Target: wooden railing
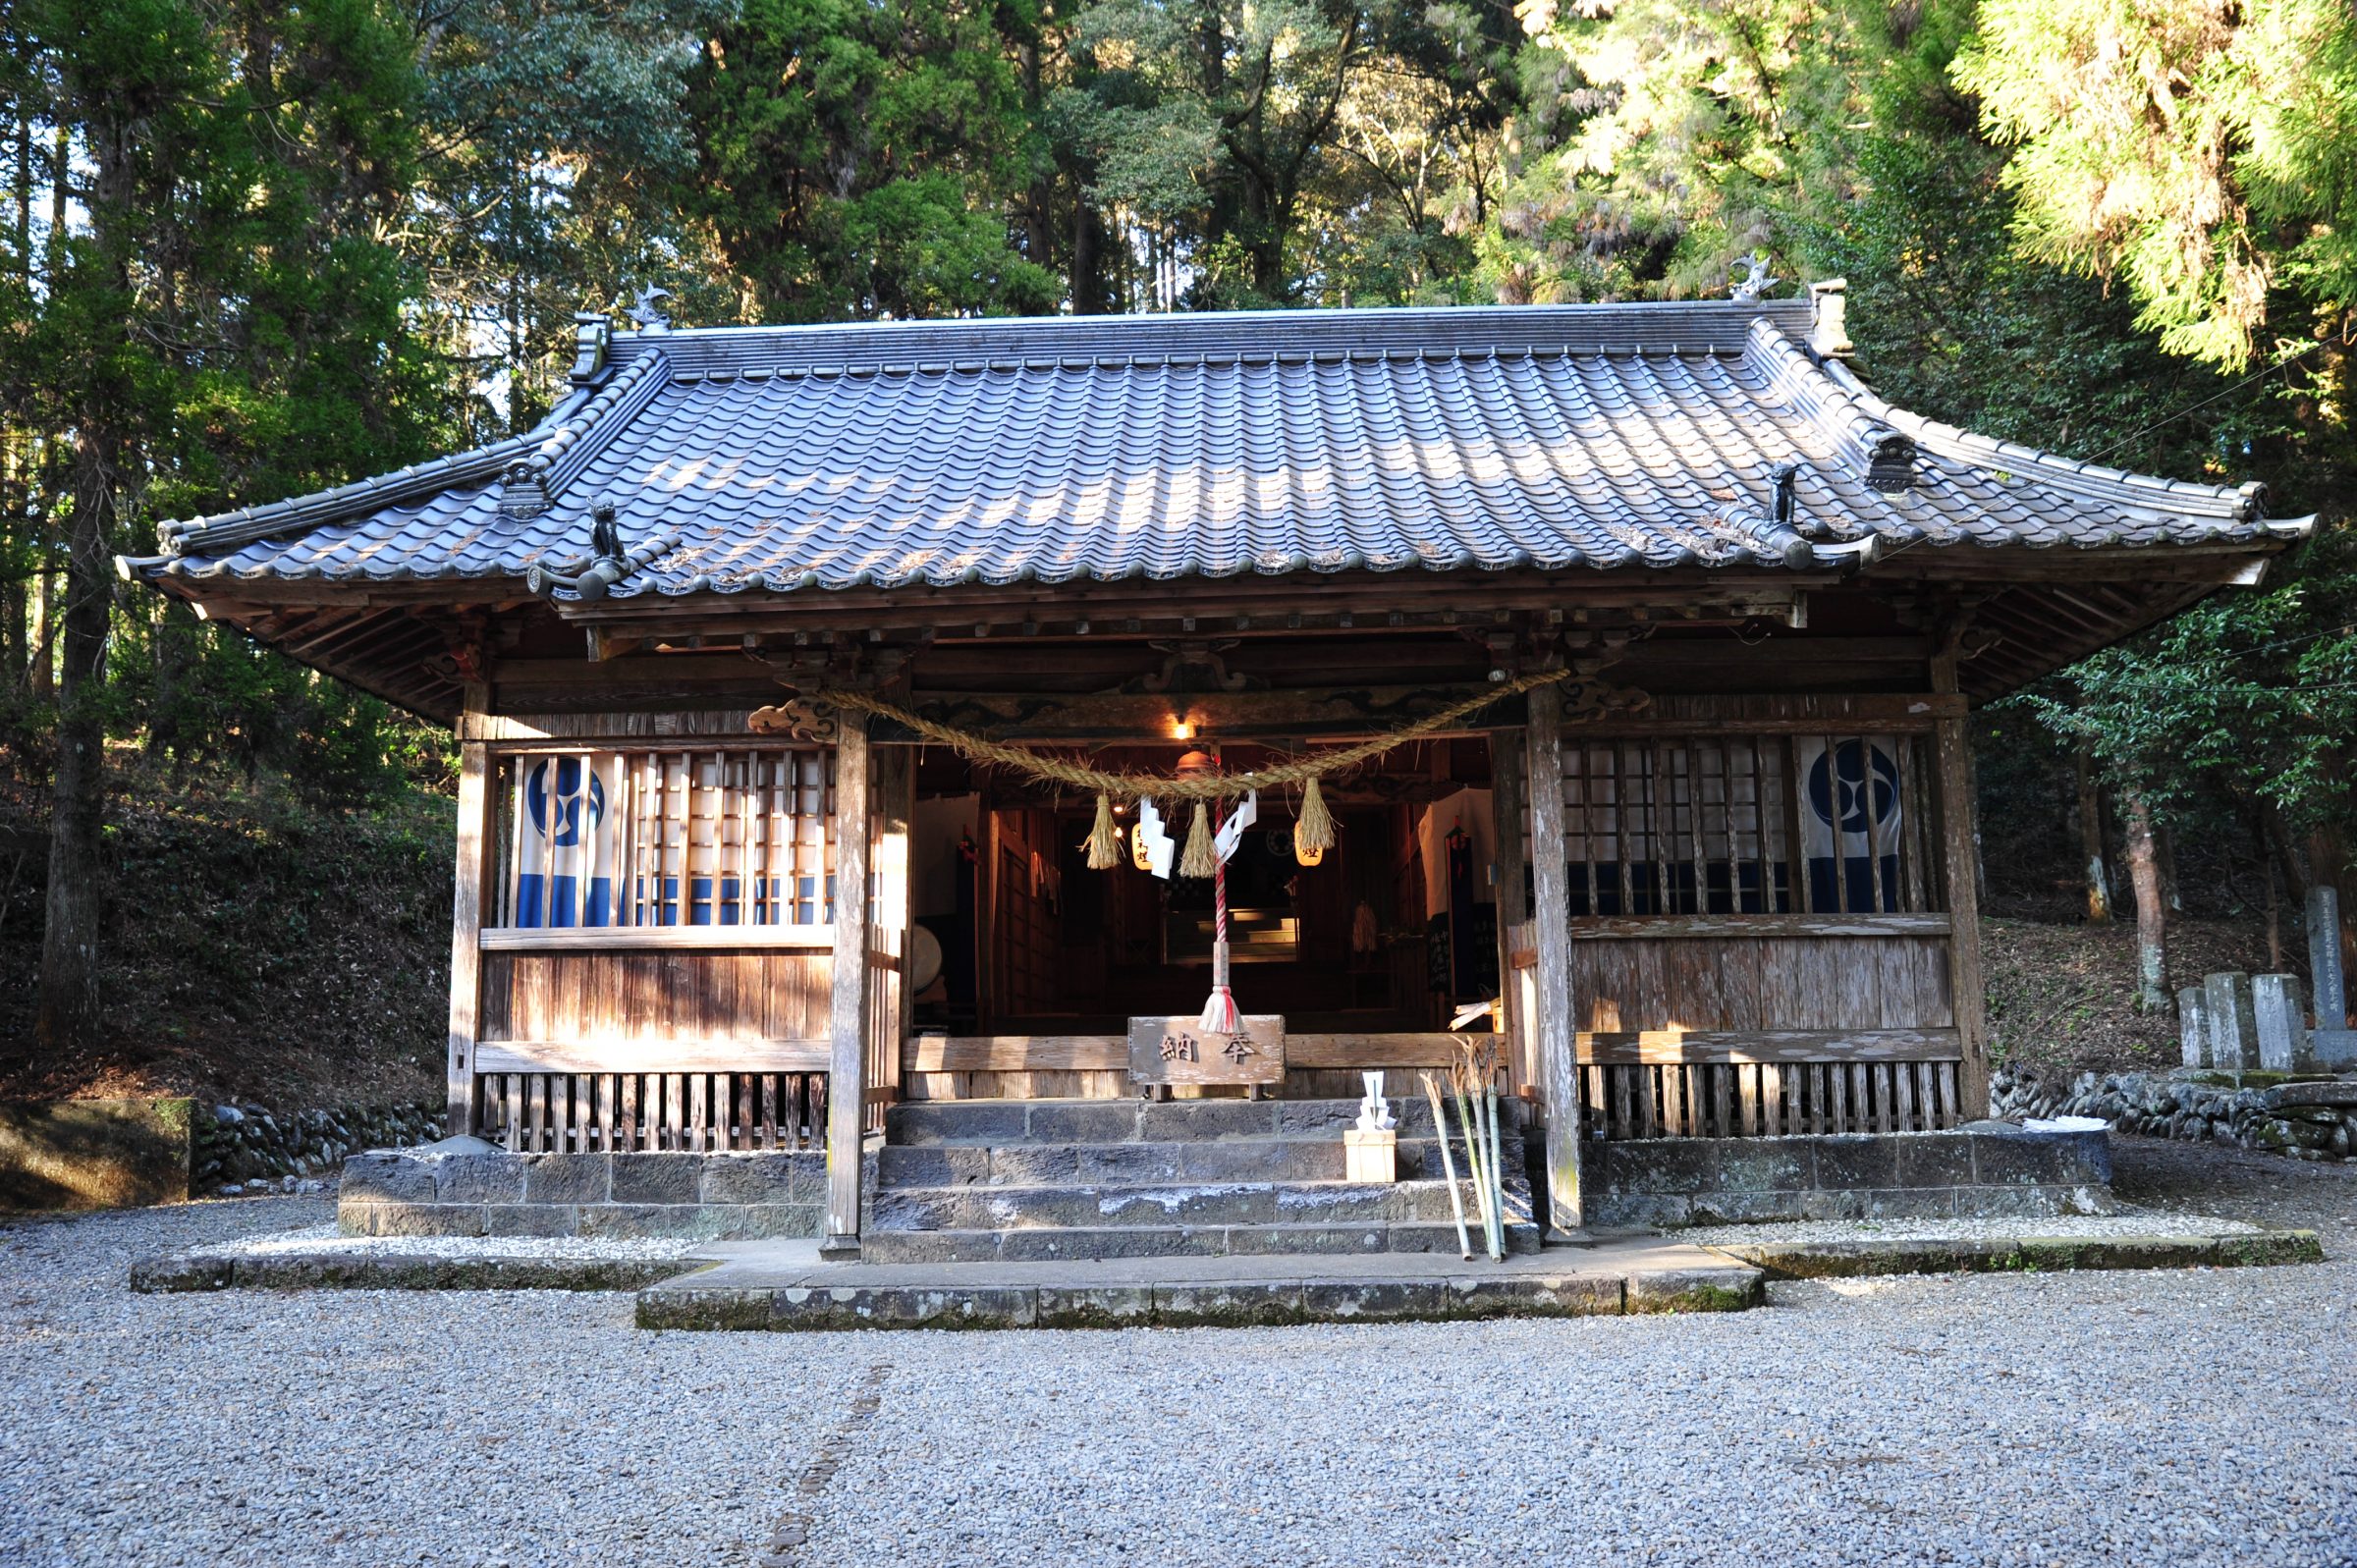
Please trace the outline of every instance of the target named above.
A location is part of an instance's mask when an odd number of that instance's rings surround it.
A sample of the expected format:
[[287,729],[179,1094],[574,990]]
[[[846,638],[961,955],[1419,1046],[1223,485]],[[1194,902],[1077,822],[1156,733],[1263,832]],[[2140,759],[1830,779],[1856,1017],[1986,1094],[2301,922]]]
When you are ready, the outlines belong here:
[[477,1135],[517,1152],[591,1154],[663,1151],[701,1152],[781,1150],[812,1147],[825,1126],[827,1078],[825,1072],[689,1071],[624,1073],[492,1070],[479,1076]]

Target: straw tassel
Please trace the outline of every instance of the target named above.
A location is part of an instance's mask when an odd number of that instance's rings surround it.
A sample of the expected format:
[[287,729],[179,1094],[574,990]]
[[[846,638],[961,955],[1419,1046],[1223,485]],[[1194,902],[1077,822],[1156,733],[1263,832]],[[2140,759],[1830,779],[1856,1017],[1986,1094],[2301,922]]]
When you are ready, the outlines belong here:
[[1336,837],[1333,819],[1323,799],[1319,779],[1314,775],[1306,780],[1294,831],[1294,844],[1298,851],[1322,851],[1335,846]]
[[1086,863],[1090,870],[1105,871],[1118,867],[1122,861],[1110,797],[1101,792],[1097,798],[1095,818],[1092,828],[1085,841]]
[[1192,820],[1178,870],[1180,875],[1192,878],[1211,878],[1217,869],[1208,802],[1197,800],[1193,808]]

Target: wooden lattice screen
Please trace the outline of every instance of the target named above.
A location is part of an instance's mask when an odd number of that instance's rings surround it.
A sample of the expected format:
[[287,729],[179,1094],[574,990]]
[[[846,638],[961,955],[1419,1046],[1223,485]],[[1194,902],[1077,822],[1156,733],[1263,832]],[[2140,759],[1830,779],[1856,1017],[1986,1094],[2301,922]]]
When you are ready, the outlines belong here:
[[1830,734],[1801,736],[1778,734],[1573,740],[1562,747],[1571,913],[1574,917],[1725,914],[1846,914],[1917,912],[1939,907],[1929,846],[1924,737],[1915,734]]
[[500,760],[497,919],[502,928],[721,926],[821,926],[833,918],[832,752],[776,750],[547,751],[510,754]]

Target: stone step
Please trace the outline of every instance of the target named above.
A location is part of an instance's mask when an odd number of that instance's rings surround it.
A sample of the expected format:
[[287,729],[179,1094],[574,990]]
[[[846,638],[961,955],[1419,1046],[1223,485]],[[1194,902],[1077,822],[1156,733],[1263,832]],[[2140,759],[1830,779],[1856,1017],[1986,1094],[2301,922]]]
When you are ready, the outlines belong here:
[[[1242,1099],[1147,1101],[1133,1099],[908,1101],[887,1108],[887,1142],[896,1146],[967,1145],[1006,1147],[1024,1145],[1202,1142],[1231,1139],[1318,1137],[1336,1140],[1356,1120],[1358,1101],[1342,1099],[1247,1101]],[[1430,1103],[1419,1095],[1390,1101],[1402,1139],[1433,1135]],[[1500,1105],[1501,1140],[1518,1134],[1522,1105],[1509,1099]]]
[[[1452,1222],[1451,1190],[1446,1180],[1360,1184],[1331,1182],[1239,1182],[1174,1185],[1060,1185],[882,1188],[874,1198],[869,1231],[1025,1229],[1053,1227],[1091,1229],[1144,1225],[1205,1226],[1337,1224],[1411,1221]],[[1469,1217],[1477,1211],[1471,1183],[1459,1182],[1457,1196]],[[1508,1213],[1526,1212],[1527,1205],[1508,1192]]]
[[[1339,1133],[1186,1141],[995,1145],[955,1143],[884,1146],[879,1152],[879,1180],[884,1187],[924,1187],[1256,1181],[1294,1182],[1340,1181],[1345,1173],[1344,1148]],[[1444,1168],[1438,1139],[1402,1138],[1398,1149],[1398,1174],[1403,1180],[1443,1178]],[[1523,1150],[1519,1132],[1501,1129],[1506,1181],[1510,1185],[1523,1174]],[[1467,1175],[1462,1138],[1452,1136],[1452,1156],[1458,1177]]]
[[[1066,1226],[872,1231],[861,1237],[862,1264],[1090,1261],[1166,1257],[1308,1255],[1344,1256],[1383,1253],[1454,1253],[1459,1249],[1455,1229],[1450,1221],[1400,1220],[1348,1223]],[[1507,1227],[1507,1250],[1518,1254],[1538,1252],[1542,1238],[1536,1224],[1518,1223]],[[1468,1223],[1468,1233],[1478,1256],[1481,1247],[1479,1227]]]

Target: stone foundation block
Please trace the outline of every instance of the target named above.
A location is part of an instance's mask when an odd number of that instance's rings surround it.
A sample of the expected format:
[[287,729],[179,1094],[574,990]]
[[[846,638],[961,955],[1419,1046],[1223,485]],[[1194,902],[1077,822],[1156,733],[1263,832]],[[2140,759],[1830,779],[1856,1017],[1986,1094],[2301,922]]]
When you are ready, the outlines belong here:
[[345,1233],[368,1236],[423,1236],[446,1235],[478,1236],[487,1233],[487,1206],[460,1204],[422,1204],[380,1202],[339,1206],[338,1224]]
[[685,1153],[625,1153],[612,1156],[611,1202],[623,1205],[693,1204],[699,1201],[703,1169],[707,1157]]
[[433,1158],[437,1202],[445,1204],[521,1203],[524,1199],[525,1173],[524,1157],[499,1152],[472,1155],[446,1155]]
[[613,1157],[594,1154],[545,1154],[515,1157],[524,1162],[523,1201],[528,1204],[595,1204],[609,1201]]

